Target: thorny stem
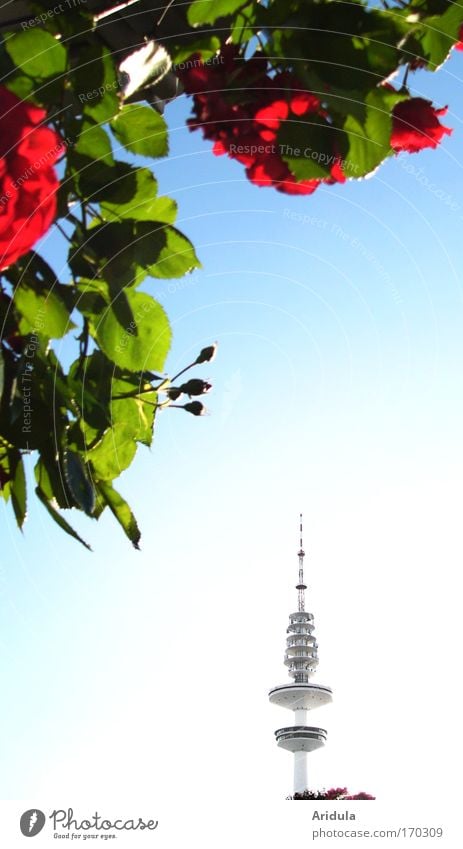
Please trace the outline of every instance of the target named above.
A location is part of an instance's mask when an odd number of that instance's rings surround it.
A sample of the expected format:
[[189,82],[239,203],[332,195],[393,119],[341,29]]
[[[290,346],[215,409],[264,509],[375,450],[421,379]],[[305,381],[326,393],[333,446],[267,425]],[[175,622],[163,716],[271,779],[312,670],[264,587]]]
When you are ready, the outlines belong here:
[[173,377],[172,376],[171,380],[172,383],[188,370],[193,367],[197,364],[196,361],[187,366],[179,372]]
[[407,82],[410,69],[410,65],[411,64],[407,63],[405,72],[402,84],[402,88],[405,89],[407,85]]
[[160,17],[157,21],[155,25],[155,29],[157,29],[160,25],[167,14],[169,10],[175,1],[176,0],[169,0],[168,4],[167,5],[164,9]]
[[127,398],[134,398],[138,397],[143,394],[148,393],[154,392],[158,391],[158,387],[154,387],[150,386],[150,387],[143,389],[137,389],[131,392],[123,393],[118,395],[112,396],[112,400],[119,400]]
[[[171,383],[170,379],[165,379],[157,386],[150,386],[143,389],[137,389],[132,392],[123,393],[119,395],[112,396],[112,400],[118,400],[126,398],[134,397],[138,397],[143,394],[153,392],[158,392],[162,391],[167,384]],[[161,402],[155,406],[162,406],[170,402]]]
[[73,222],[77,227],[77,225],[81,226],[81,221],[71,212],[70,212],[68,208],[68,211],[66,215],[66,218]]
[[99,212],[89,203],[87,205],[88,210],[92,213],[93,216],[98,217],[100,221],[104,222],[104,220]]
[[78,338],[79,344],[79,363],[75,375],[76,379],[80,378],[83,370],[83,366],[85,357],[87,356],[89,340],[89,325],[88,320],[85,316],[81,334]]
[[71,245],[72,241],[72,240],[70,236],[66,233],[62,227],[58,222],[59,221],[55,221],[54,223],[57,228],[64,237]]
[[[250,28],[254,29],[254,27],[248,16],[245,13],[243,9],[241,12],[239,12],[244,20],[244,23],[241,29],[239,39],[240,42],[246,26]],[[263,52],[265,51],[265,46],[261,38],[261,34],[257,28],[254,34]]]

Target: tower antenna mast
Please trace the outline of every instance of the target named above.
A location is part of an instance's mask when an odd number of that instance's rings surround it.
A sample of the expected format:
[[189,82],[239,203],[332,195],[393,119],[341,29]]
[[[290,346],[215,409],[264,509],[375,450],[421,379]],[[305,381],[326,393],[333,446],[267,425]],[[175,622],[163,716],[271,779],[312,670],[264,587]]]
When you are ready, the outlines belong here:
[[303,548],[303,533],[302,512],[300,515],[300,545],[298,553],[299,563],[299,582],[296,588],[298,591],[298,610],[302,613],[305,609],[305,590],[308,588],[304,582],[304,562],[305,552]]

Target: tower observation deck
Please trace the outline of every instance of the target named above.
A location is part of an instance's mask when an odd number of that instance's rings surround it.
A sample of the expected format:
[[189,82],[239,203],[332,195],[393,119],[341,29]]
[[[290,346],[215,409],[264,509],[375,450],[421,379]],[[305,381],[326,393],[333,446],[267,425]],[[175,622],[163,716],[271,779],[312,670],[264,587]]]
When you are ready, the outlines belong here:
[[287,630],[286,647],[284,663],[293,682],[272,688],[269,693],[270,702],[294,711],[294,725],[278,729],[275,734],[278,746],[294,753],[294,793],[302,793],[307,787],[307,753],[324,746],[327,734],[324,729],[306,725],[308,711],[332,701],[332,691],[328,686],[309,682],[318,665],[318,646],[314,634],[314,614],[305,611],[305,593],[307,586],[304,582],[304,563],[305,553],[303,547],[301,514],[300,519],[300,545],[298,553],[299,565],[298,583],[296,587],[298,594],[298,610],[290,615]]

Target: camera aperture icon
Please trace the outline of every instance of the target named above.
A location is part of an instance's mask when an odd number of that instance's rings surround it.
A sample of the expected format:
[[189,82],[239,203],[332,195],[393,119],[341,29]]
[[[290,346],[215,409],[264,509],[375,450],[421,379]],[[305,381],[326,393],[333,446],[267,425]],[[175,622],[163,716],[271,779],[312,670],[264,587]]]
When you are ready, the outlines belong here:
[[40,833],[44,826],[46,818],[44,813],[38,809],[30,809],[22,814],[20,821],[20,829],[22,834],[27,837],[33,837]]

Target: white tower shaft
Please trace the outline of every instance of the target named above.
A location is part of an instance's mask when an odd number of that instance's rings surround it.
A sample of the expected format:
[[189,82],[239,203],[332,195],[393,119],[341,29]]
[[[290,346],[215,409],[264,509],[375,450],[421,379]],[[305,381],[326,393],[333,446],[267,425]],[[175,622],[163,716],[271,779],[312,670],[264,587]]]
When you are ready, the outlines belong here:
[[[299,751],[294,751],[294,793],[302,793],[308,788],[307,759],[307,750],[301,750]],[[295,727],[300,726],[306,726],[307,718],[307,709],[303,709],[299,708],[294,711],[295,723]]]
[[294,751],[294,793],[302,794],[308,787],[307,758],[307,751]]

